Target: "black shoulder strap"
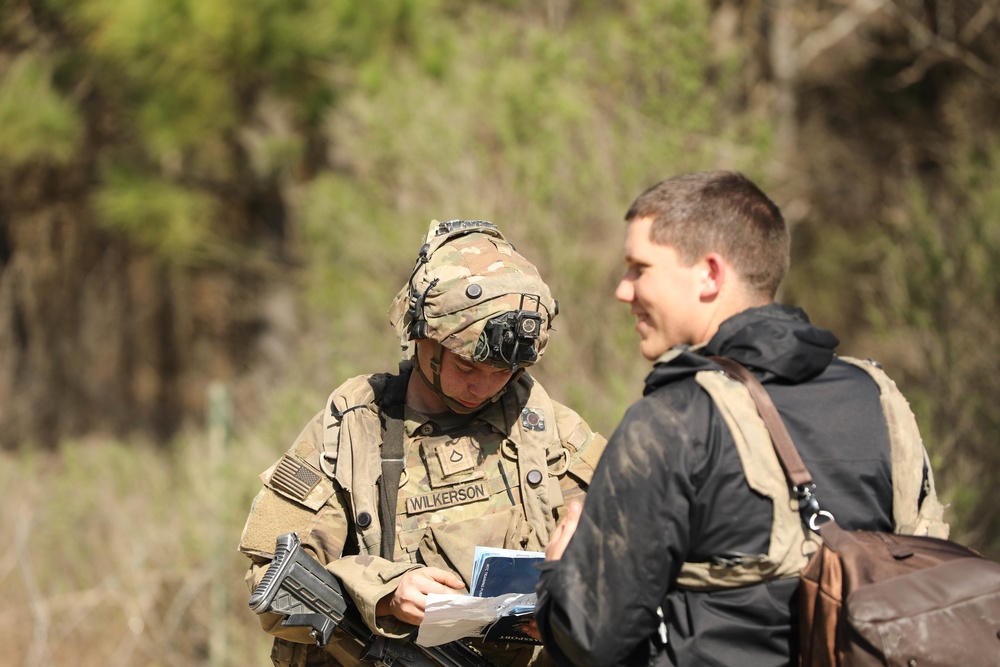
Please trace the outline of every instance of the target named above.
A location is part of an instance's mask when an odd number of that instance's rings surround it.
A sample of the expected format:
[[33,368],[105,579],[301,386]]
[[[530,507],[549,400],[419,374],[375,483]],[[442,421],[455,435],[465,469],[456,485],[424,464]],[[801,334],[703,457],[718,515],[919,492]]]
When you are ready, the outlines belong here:
[[409,377],[408,371],[399,374],[388,379],[378,402],[382,418],[381,473],[379,484],[379,516],[381,528],[381,557],[391,561],[395,551],[395,542],[396,512],[399,482],[402,472],[405,467],[403,418],[406,393]]

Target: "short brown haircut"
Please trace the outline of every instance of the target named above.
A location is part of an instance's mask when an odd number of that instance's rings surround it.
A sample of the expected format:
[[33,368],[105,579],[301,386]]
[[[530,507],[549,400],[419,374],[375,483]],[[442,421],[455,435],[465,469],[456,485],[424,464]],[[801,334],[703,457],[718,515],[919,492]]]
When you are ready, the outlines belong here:
[[625,216],[625,221],[648,217],[652,218],[650,241],[675,248],[682,262],[689,265],[711,252],[718,252],[731,264],[748,287],[773,299],[789,265],[790,236],[779,208],[751,181],[740,172],[715,171],[683,174],[664,180],[649,188],[635,199]]

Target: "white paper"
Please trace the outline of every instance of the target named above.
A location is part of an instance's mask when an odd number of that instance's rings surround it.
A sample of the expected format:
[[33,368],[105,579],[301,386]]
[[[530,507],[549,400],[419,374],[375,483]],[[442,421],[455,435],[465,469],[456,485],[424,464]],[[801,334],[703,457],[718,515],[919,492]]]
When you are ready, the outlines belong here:
[[534,605],[536,596],[532,594],[512,594],[488,598],[483,598],[466,595],[453,595],[429,594],[425,610],[424,618],[419,627],[416,643],[422,646],[436,646],[465,637],[478,636],[485,627],[517,606],[525,604]]

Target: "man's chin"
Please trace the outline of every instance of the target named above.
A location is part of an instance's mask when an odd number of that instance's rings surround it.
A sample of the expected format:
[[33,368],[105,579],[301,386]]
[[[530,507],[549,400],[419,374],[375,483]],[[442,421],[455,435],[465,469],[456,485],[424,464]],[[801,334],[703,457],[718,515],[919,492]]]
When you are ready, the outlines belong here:
[[644,358],[650,361],[654,361],[660,357],[666,350],[662,345],[656,345],[650,341],[646,340],[640,341],[640,352]]

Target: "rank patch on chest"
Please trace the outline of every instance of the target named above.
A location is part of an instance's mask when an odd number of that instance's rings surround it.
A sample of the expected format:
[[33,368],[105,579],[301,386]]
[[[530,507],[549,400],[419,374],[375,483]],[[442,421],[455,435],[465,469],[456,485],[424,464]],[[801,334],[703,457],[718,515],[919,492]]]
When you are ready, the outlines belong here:
[[406,499],[406,514],[415,514],[489,499],[489,494],[485,481],[468,484],[455,486],[412,497]]
[[476,463],[477,457],[476,452],[467,439],[460,439],[441,444],[435,450],[444,475],[448,476],[473,469]]
[[523,430],[544,431],[546,427],[544,418],[541,412],[540,412],[528,407],[523,407],[521,414],[521,419]]

